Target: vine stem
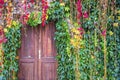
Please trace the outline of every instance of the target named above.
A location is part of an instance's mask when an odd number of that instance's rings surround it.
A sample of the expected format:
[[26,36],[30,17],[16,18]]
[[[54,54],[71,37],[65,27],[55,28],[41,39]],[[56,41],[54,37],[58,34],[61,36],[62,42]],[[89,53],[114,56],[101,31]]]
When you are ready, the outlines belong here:
[[[91,67],[90,69],[90,80],[92,80],[92,71],[93,71]],[[90,36],[89,36],[88,40],[89,38],[89,53],[91,54],[90,48],[91,50],[90,46],[90,43],[91,39],[90,41]],[[92,55],[90,55],[90,58],[91,59],[93,58],[92,57]],[[91,64],[92,64],[91,60],[90,60],[90,65]],[[87,33],[90,35],[90,33],[90,32]]]
[[[97,32],[95,28],[94,33],[94,48],[95,46],[94,53],[94,60],[97,61],[96,56],[97,48],[96,50],[97,44]],[[96,63],[95,61],[94,68],[94,73],[95,71],[94,75],[96,75],[97,71],[96,70]]]
[[73,0],[70,0],[70,18],[72,22],[73,18],[72,20],[73,16],[71,15],[73,15],[73,11],[71,10],[73,10],[72,6],[73,8],[72,1]]
[[75,76],[76,80],[80,80],[80,75],[79,66],[79,62],[80,58],[78,53],[76,53],[76,71],[75,69],[76,75]]
[[2,48],[2,44],[0,44],[0,59],[1,67],[0,71],[1,73],[0,74],[2,74],[4,66],[3,68],[3,57]]
[[[98,16],[103,18],[103,19],[102,21],[100,17],[102,28],[102,30],[107,30],[107,14],[108,4],[108,0],[101,0],[100,3],[100,9],[102,13],[102,15],[100,12],[100,16]],[[104,60],[104,73],[103,80],[106,80],[107,78],[107,50],[106,43],[107,45],[106,36],[106,31],[104,36],[103,34],[103,46]]]
[[107,56],[107,50],[106,45],[107,41],[106,43],[106,37],[103,38],[104,42],[104,80],[108,79],[107,78],[107,58],[106,60]]

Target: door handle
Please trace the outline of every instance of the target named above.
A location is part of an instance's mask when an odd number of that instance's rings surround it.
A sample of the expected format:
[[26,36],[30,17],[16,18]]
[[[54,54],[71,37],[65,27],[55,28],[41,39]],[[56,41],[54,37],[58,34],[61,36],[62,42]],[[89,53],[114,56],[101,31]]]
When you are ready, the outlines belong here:
[[41,50],[39,50],[39,60],[41,57]]

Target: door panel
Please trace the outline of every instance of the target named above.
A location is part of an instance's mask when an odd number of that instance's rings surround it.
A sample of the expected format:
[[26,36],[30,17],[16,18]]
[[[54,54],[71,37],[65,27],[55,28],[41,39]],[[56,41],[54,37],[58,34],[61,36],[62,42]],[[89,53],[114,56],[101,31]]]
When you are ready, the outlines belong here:
[[19,62],[19,80],[56,80],[56,71],[57,65],[56,67],[56,62],[55,58],[56,54],[55,42],[54,39],[55,27],[53,23],[51,23],[49,24],[44,27],[43,28],[40,24],[38,27],[32,27],[34,28],[27,26],[27,27],[22,29],[22,39],[21,39],[22,41],[21,48],[19,52],[20,59]]
[[35,56],[34,52],[35,48],[34,47],[34,33],[33,28],[29,27],[26,27],[22,29],[22,38],[21,51],[20,57],[23,58],[35,58],[35,57],[34,54]]
[[34,80],[34,64],[29,62],[30,63],[23,63],[19,64],[21,65],[22,73],[21,71],[22,76],[20,80]]
[[56,68],[56,62],[55,58],[56,54],[55,43],[54,38],[55,28],[53,23],[50,24],[46,26],[47,27],[40,29],[42,30],[41,33],[42,39],[41,37],[42,46],[41,44],[42,48],[41,51],[42,49],[41,58],[41,72],[42,70],[41,75],[41,80],[56,80],[56,70],[57,66]]
[[55,74],[56,70],[56,66],[54,62],[43,62],[42,65],[42,76],[41,74],[42,78],[41,80],[57,80],[55,79],[56,77],[56,72]]
[[29,27],[26,27],[22,28],[22,32],[21,45],[21,49],[19,51],[19,58],[20,56],[19,63],[19,75],[18,73],[19,80],[37,80],[34,78],[38,76],[34,75],[37,73],[35,68],[37,68],[37,62],[36,61],[37,59],[35,55],[36,55],[35,50],[35,44],[34,37],[35,39],[34,33],[34,29],[28,26]]

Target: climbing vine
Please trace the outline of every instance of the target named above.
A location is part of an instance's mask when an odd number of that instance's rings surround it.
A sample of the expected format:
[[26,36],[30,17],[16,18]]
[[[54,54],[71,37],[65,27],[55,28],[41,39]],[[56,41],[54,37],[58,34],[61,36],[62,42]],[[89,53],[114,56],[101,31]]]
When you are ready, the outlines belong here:
[[[19,57],[17,51],[17,50],[20,46],[20,38],[21,34],[20,32],[21,22],[23,26],[30,25],[28,26],[34,27],[40,24],[44,27],[47,23],[51,22],[51,21],[55,23],[56,27],[55,38],[57,51],[57,55],[56,58],[58,62],[58,66],[57,71],[58,76],[57,79],[60,80],[119,80],[120,78],[120,35],[120,1],[118,0],[99,0],[101,1],[93,0],[58,0],[50,2],[45,1],[47,0],[42,0],[40,4],[38,0],[22,0],[14,3],[10,1],[5,0],[1,0],[0,5],[0,17],[4,18],[4,19],[0,21],[2,22],[1,26],[4,26],[4,29],[0,29],[0,37],[1,39],[1,34],[4,35],[4,40],[0,41],[0,75],[2,75],[3,76],[5,80],[17,80],[18,65],[18,61]],[[18,14],[15,12],[21,13],[22,14]],[[14,15],[13,17],[13,13],[16,13]],[[8,4],[6,5],[3,4]]]
[[12,25],[8,28],[4,28],[6,29],[5,33],[6,39],[7,37],[7,42],[3,44],[4,57],[3,61],[4,59],[4,63],[3,76],[4,77],[3,80],[12,80],[10,79],[14,80],[17,80],[18,64],[18,61],[19,57],[17,51],[19,47],[20,49],[20,42],[21,44],[20,39],[21,35],[20,28],[21,26],[19,22],[13,21],[12,20]]
[[27,24],[32,27],[36,27],[37,25],[41,24],[42,20],[41,22],[41,14],[42,16],[41,12],[32,12],[30,15],[29,19],[28,20]]
[[[67,21],[68,23],[67,27],[68,26],[70,37],[70,39],[72,43],[73,44],[69,45],[69,49],[70,53],[68,54],[66,51],[66,57],[63,59],[67,59],[65,58],[72,60],[72,63],[70,64],[73,67],[68,70],[75,73],[71,76],[74,76],[70,79],[66,78],[68,77],[59,79],[60,80],[68,79],[69,80],[98,80],[96,79],[105,80],[118,80],[119,78],[119,46],[116,45],[119,44],[119,37],[116,35],[119,35],[119,12],[119,8],[117,7],[119,3],[119,1],[116,1],[116,4],[114,0],[105,1],[85,0],[80,2],[82,3],[82,12],[81,10],[80,3],[78,4],[79,6],[75,12],[79,11],[78,14],[74,17],[70,15],[72,14],[73,15],[77,14],[77,13],[70,12],[69,17],[71,17],[74,21],[72,21],[68,19]],[[72,24],[76,23],[74,22],[75,21],[79,22],[78,23],[78,27],[83,27],[84,32],[82,42],[84,42],[83,45],[84,45],[83,48],[79,48],[79,52],[73,48],[75,45],[76,44],[77,48],[81,42],[81,41],[77,41],[77,36],[76,37],[76,38],[71,36],[71,34],[74,30],[71,32],[70,30],[72,25],[73,29],[76,27]],[[58,66],[58,70],[59,70],[58,74],[62,73],[62,70],[60,73],[60,69],[64,67],[65,68],[68,64],[66,66],[60,65]],[[58,77],[61,77],[70,73],[67,72],[62,75],[58,75]],[[78,55],[73,53],[79,53],[79,59],[75,59],[77,58],[74,56]],[[75,1],[73,1],[71,4],[78,3]],[[58,42],[62,40],[64,40],[59,38],[57,41]],[[58,59],[59,63],[62,63],[62,61]],[[61,45],[62,44],[57,44],[57,46]],[[61,49],[63,50],[66,50],[66,48]],[[77,7],[73,5],[72,5],[72,7]],[[58,49],[58,52],[60,48],[61,50],[60,46]],[[78,63],[76,67],[75,63]],[[77,68],[79,65],[79,71]],[[72,39],[72,38],[76,40],[75,41],[73,40]],[[67,5],[69,6],[71,7],[71,5]],[[74,32],[78,32],[77,30]],[[111,7],[109,6],[114,5]],[[77,20],[74,19],[75,17]],[[79,0],[78,0],[79,2],[81,1]],[[112,10],[113,12],[113,13],[111,12]],[[59,37],[58,34],[57,37]],[[64,58],[62,57],[61,57],[62,59]],[[59,51],[58,54],[60,53]],[[112,63],[111,61],[112,58]],[[73,8],[69,8],[71,9]],[[72,58],[71,56],[72,54]],[[69,58],[67,57],[69,56]],[[105,8],[102,8],[103,7]],[[79,37],[78,39],[79,40]],[[60,59],[60,56],[59,57]],[[111,66],[112,65],[114,66]]]

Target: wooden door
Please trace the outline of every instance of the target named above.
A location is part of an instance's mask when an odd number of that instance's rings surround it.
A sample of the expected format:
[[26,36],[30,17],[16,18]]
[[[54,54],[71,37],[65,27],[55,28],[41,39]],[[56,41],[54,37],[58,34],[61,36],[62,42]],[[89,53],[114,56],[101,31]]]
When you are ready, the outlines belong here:
[[56,51],[54,37],[55,27],[53,23],[51,23],[49,24],[44,27],[40,26],[40,25],[37,27],[32,27],[34,28],[27,26],[27,27],[22,29],[22,39],[21,39],[22,41],[21,48],[19,52],[20,59],[19,60],[19,75],[18,73],[19,80],[56,80],[56,59],[55,61]]

